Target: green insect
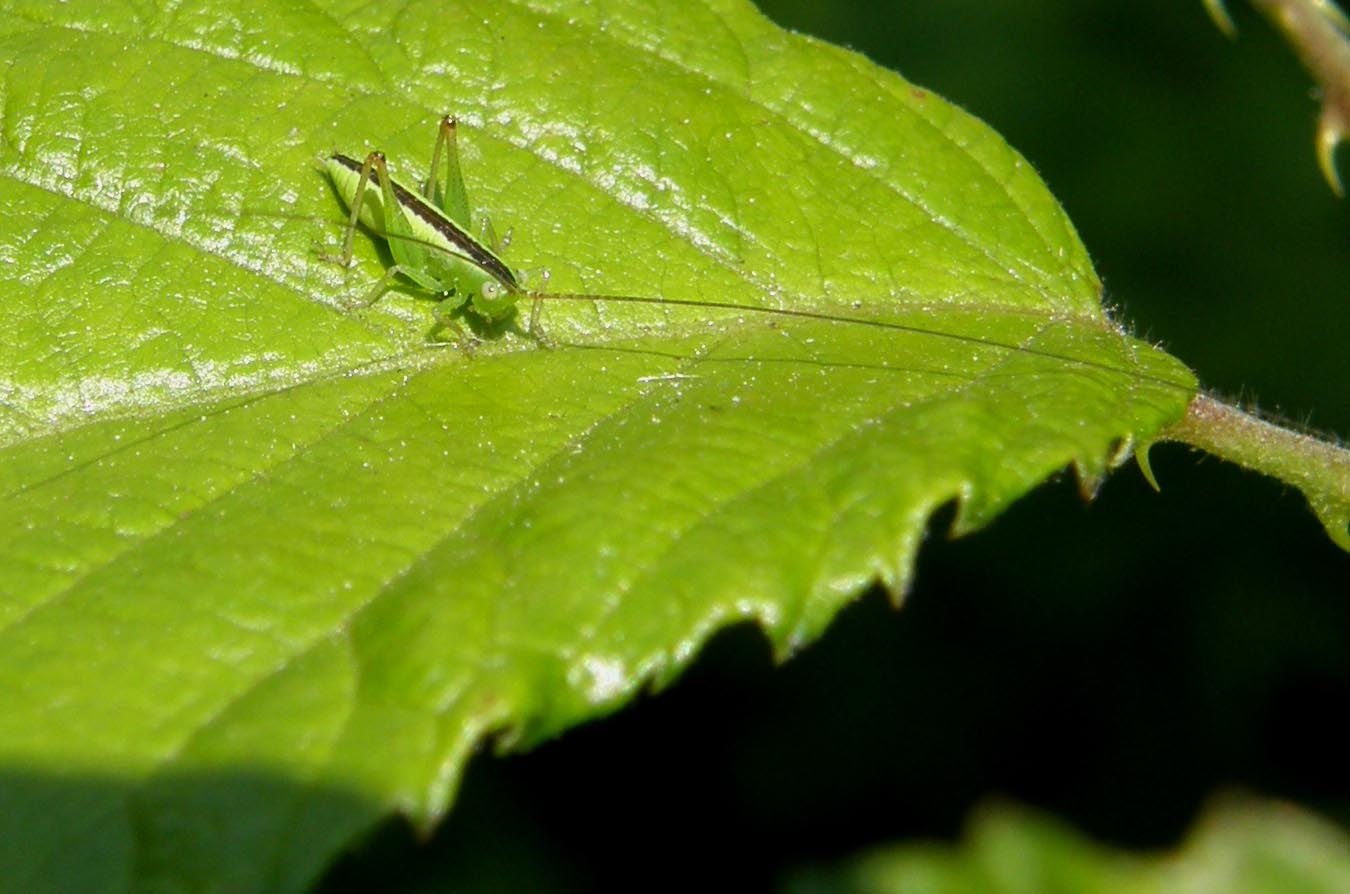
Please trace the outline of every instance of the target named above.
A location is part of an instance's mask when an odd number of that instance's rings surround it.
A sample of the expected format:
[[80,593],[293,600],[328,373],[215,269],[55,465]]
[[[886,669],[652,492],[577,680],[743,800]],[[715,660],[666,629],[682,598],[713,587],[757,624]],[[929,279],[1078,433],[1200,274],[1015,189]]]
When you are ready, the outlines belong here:
[[[441,119],[428,179],[421,191],[407,186],[388,173],[385,155],[375,150],[361,162],[338,152],[325,160],[325,169],[351,213],[340,253],[323,253],[325,259],[349,266],[358,222],[386,240],[395,263],[368,293],[365,304],[372,303],[393,286],[400,275],[439,298],[431,338],[445,327],[464,337],[464,329],[454,317],[465,307],[488,324],[510,320],[522,298],[532,302],[526,333],[542,346],[550,346],[539,325],[540,308],[544,300],[591,302],[608,301],[720,310],[751,311],[789,318],[876,325],[876,321],[787,308],[759,307],[720,301],[641,296],[555,293],[526,289],[521,277],[498,256],[499,243],[488,218],[483,216],[478,236],[471,234],[472,215],[458,157],[455,119],[447,115]],[[445,157],[444,181],[440,179],[441,157]]]
[[[558,293],[532,290],[498,255],[500,244],[486,215],[482,219],[478,236],[472,235],[472,214],[459,163],[455,119],[447,115],[441,119],[428,179],[421,190],[412,189],[389,175],[384,154],[374,150],[361,162],[339,153],[326,158],[325,169],[351,212],[341,252],[322,257],[349,266],[358,222],[386,240],[395,263],[368,293],[367,304],[377,300],[401,275],[439,298],[431,338],[445,327],[464,337],[465,332],[454,316],[465,308],[487,324],[509,321],[522,299],[531,301],[527,334],[542,346],[551,346],[538,325],[542,301],[619,302],[694,309],[761,313],[784,319],[862,326],[928,336],[976,346],[1050,357],[1070,363],[1115,370],[1112,366],[1022,344],[935,328],[930,324],[793,307],[748,305],[716,300],[605,294]],[[442,154],[445,158],[445,180],[439,178]]]
[[[389,174],[383,153],[369,152],[363,163],[336,152],[325,161],[325,169],[351,213],[341,253],[324,257],[348,267],[358,221],[386,238],[395,263],[367,295],[366,303],[373,303],[402,276],[441,298],[435,312],[437,323],[433,333],[443,327],[464,333],[453,314],[466,306],[490,324],[511,318],[521,298],[533,298],[528,333],[542,344],[544,340],[537,324],[541,297],[526,291],[519,276],[497,255],[500,245],[488,218],[484,215],[478,237],[471,234],[472,215],[459,163],[455,119],[447,114],[441,121],[428,178],[422,191],[412,189]],[[445,156],[445,180],[438,180],[441,156]]]
[[[366,303],[371,303],[392,287],[400,275],[439,298],[432,338],[444,327],[464,338],[464,330],[454,316],[466,307],[487,324],[509,321],[523,298],[532,302],[526,333],[542,346],[550,346],[539,326],[540,307],[545,300],[591,302],[611,301],[713,310],[752,311],[778,317],[884,328],[1022,350],[1015,346],[903,323],[805,309],[746,305],[723,301],[625,295],[561,293],[530,290],[498,254],[499,242],[486,215],[482,218],[478,237],[471,233],[472,215],[459,163],[455,118],[442,117],[427,181],[420,191],[402,183],[388,173],[385,156],[379,151],[369,152],[363,163],[338,152],[325,161],[326,171],[351,212],[340,254],[324,253],[323,258],[349,266],[358,222],[386,240],[395,263],[367,294]],[[441,156],[445,156],[444,181],[440,179]]]

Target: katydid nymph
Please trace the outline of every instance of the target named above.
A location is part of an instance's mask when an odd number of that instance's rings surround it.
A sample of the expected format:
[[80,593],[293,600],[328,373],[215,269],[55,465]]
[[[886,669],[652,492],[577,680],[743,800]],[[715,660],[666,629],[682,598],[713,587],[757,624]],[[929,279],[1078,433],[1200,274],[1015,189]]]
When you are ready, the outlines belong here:
[[[447,115],[441,119],[429,175],[422,189],[409,188],[389,174],[383,153],[371,151],[362,163],[338,152],[330,156],[323,166],[351,212],[340,254],[324,253],[323,257],[346,266],[351,262],[354,236],[358,221],[386,240],[395,263],[367,294],[367,305],[391,288],[400,274],[438,298],[433,334],[446,327],[463,336],[464,330],[454,317],[457,311],[468,310],[488,324],[509,320],[522,298],[532,302],[527,332],[541,347],[549,345],[538,324],[543,300],[610,301],[720,310],[751,311],[782,317],[842,324],[853,324],[951,339],[975,345],[1045,355],[1080,363],[1086,362],[1026,346],[897,321],[804,309],[748,305],[716,300],[546,292],[527,289],[519,275],[498,256],[499,243],[487,216],[482,217],[478,236],[472,235],[472,214],[459,163],[455,119]],[[442,155],[445,159],[443,180],[440,171]]]
[[[441,299],[436,311],[437,328],[444,326],[463,332],[451,315],[466,305],[489,323],[510,318],[520,298],[529,297],[517,274],[498,257],[499,243],[488,219],[483,217],[479,236],[472,235],[472,216],[458,158],[455,118],[444,116],[441,121],[427,182],[419,192],[401,183],[388,173],[385,156],[377,150],[368,154],[363,163],[337,152],[325,161],[325,169],[351,212],[341,253],[323,255],[345,266],[350,265],[354,233],[358,221],[385,237],[395,263],[369,293],[365,303],[372,303],[389,289],[400,274]],[[528,333],[542,343],[538,325],[539,297],[534,297]],[[446,158],[444,182],[438,182],[441,155]]]
[[[543,300],[610,301],[725,310],[748,310],[789,317],[877,325],[877,321],[839,317],[812,311],[662,297],[552,293],[526,289],[521,276],[500,258],[498,240],[487,216],[482,216],[478,237],[471,232],[472,214],[459,163],[456,120],[448,115],[441,119],[429,175],[422,190],[411,188],[389,174],[384,154],[372,150],[362,162],[338,152],[325,159],[324,168],[351,212],[340,253],[324,252],[322,258],[349,266],[357,222],[386,240],[395,263],[367,294],[364,304],[375,302],[401,275],[438,298],[433,333],[446,327],[463,336],[464,330],[453,316],[466,307],[488,324],[510,319],[522,298],[532,302],[526,333],[542,346],[548,345],[538,322]],[[445,158],[443,181],[440,159]]]
[[[814,311],[742,305],[729,302],[632,296],[550,293],[526,289],[521,276],[500,258],[498,241],[487,217],[482,217],[478,237],[472,233],[472,214],[458,159],[456,120],[448,115],[441,119],[428,180],[420,190],[407,186],[389,174],[384,154],[371,151],[362,162],[338,152],[325,159],[324,168],[351,212],[340,253],[325,253],[321,256],[346,266],[351,262],[354,236],[358,222],[387,241],[394,264],[366,295],[367,305],[393,287],[400,274],[438,298],[435,332],[444,327],[464,335],[454,315],[465,308],[489,324],[510,319],[522,298],[532,301],[527,333],[542,346],[548,344],[538,324],[543,300],[612,301],[725,310],[747,310],[797,318],[879,325],[878,321],[840,317]],[[441,159],[446,158],[441,178]]]

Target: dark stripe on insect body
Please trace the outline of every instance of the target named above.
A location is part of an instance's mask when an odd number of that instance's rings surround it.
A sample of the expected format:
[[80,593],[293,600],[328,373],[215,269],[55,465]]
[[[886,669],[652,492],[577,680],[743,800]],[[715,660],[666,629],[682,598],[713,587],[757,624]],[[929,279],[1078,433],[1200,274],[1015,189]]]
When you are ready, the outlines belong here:
[[[397,199],[403,207],[408,208],[421,220],[461,250],[468,259],[491,275],[512,292],[518,292],[522,290],[514,273],[498,258],[455,223],[426,203],[423,198],[409,191],[391,178],[391,185]],[[339,153],[330,158],[359,175],[363,166],[361,162]],[[376,187],[380,186],[378,173],[373,167],[370,173],[370,180]]]

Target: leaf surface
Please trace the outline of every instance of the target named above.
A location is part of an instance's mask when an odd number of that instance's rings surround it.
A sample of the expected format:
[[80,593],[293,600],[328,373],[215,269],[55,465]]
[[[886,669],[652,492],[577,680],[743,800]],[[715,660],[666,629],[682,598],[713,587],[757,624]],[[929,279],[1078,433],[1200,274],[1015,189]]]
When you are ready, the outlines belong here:
[[[0,192],[8,212],[0,244],[0,693],[0,890],[111,891],[212,884],[215,890],[299,890],[349,838],[394,808],[428,823],[448,809],[465,757],[490,733],[509,747],[528,744],[623,704],[645,683],[670,680],[718,626],[753,618],[783,655],[817,635],[839,607],[876,579],[900,594],[930,513],[955,499],[958,532],[977,527],[1042,479],[1071,464],[1088,483],[1181,414],[1195,387],[1188,370],[1107,319],[1091,264],[1066,217],[1026,162],[988,128],[946,102],[845,51],[776,29],[743,2],[233,3],[218,0],[155,11],[137,4],[9,2],[0,30]],[[457,114],[471,198],[514,234],[509,263],[551,273],[550,289],[744,305],[721,310],[602,301],[547,303],[548,351],[511,332],[488,333],[473,355],[428,344],[432,303],[410,290],[361,309],[356,300],[386,268],[388,253],[367,233],[348,272],[318,258],[340,238],[343,213],[316,164],[328,152],[382,149],[406,180],[421,179],[440,114]],[[789,308],[835,319],[786,318],[753,308]]]

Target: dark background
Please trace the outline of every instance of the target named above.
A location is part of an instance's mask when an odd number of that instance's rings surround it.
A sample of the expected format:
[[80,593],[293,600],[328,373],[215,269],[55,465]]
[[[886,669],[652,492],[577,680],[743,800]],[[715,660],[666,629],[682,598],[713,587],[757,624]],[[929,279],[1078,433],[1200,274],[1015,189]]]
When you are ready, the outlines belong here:
[[[325,890],[577,890],[659,888],[770,890],[794,866],[913,836],[955,838],[974,803],[998,795],[1050,810],[1104,841],[1137,848],[1175,845],[1210,795],[1229,786],[1295,800],[1350,823],[1350,739],[1336,729],[1350,702],[1350,558],[1332,546],[1297,492],[1174,446],[1152,453],[1162,493],[1153,493],[1132,466],[1120,470],[1091,505],[1080,500],[1069,477],[1037,491],[984,531],[954,542],[935,519],[903,611],[873,592],[842,613],[825,638],[779,669],[752,627],[724,631],[673,688],[520,757],[475,759],[452,817],[424,844],[393,822],[333,869]],[[1228,42],[1206,18],[1200,0],[772,0],[761,5],[777,22],[850,46],[984,118],[1035,165],[1077,225],[1121,317],[1191,365],[1209,389],[1350,436],[1350,203],[1334,199],[1314,162],[1311,82],[1270,26],[1241,0],[1231,0],[1240,40]],[[1340,167],[1350,182],[1350,149]]]

